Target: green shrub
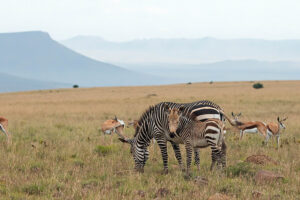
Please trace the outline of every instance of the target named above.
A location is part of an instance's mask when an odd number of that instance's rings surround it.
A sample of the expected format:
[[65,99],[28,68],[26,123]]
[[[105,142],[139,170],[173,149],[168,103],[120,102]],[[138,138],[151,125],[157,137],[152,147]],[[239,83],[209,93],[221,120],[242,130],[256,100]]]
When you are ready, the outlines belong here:
[[263,85],[263,84],[258,82],[258,83],[253,84],[253,88],[258,89],[265,87]]
[[242,175],[248,175],[253,176],[255,173],[255,169],[253,169],[251,165],[249,163],[245,162],[240,162],[242,163],[236,163],[238,164],[227,167],[226,172],[227,176],[234,177]]
[[79,159],[74,159],[76,160],[73,160],[74,165],[79,167],[82,168],[83,168],[84,164],[84,162],[83,161]]
[[74,86],[73,84],[73,88],[79,88],[79,85],[75,84]]
[[115,149],[111,146],[106,146],[98,145],[95,149],[95,151],[98,155],[103,156],[107,155],[113,152],[114,150]]
[[31,184],[33,185],[28,185],[24,187],[23,187],[22,191],[30,195],[40,195],[44,190],[44,186],[35,184]]
[[88,187],[97,186],[98,184],[98,180],[94,178],[90,179],[89,179],[83,182],[82,183],[82,187],[84,188]]

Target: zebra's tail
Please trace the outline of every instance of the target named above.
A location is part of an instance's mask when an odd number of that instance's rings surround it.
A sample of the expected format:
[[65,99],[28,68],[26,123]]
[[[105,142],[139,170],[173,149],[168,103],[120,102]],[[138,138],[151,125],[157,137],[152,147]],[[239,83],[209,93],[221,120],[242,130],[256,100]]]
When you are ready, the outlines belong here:
[[221,113],[231,125],[232,126],[236,126],[236,124],[222,111],[224,110],[220,110]]

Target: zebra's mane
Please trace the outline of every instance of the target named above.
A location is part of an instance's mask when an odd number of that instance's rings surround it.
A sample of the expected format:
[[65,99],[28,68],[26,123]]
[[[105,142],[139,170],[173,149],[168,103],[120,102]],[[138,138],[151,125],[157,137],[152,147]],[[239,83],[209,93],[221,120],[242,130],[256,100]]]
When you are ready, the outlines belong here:
[[134,137],[136,137],[137,133],[138,133],[140,128],[141,128],[143,121],[147,119],[151,114],[155,108],[155,106],[151,105],[152,106],[148,106],[150,107],[145,111],[144,112],[141,116],[138,121],[138,125],[135,132]]
[[[148,120],[146,119],[151,115],[154,110],[159,109],[164,109],[163,106],[164,105],[166,104],[172,108],[174,107],[178,108],[181,106],[189,107],[191,106],[200,105],[207,106],[211,106],[217,109],[222,110],[222,109],[220,106],[213,102],[208,100],[200,100],[202,101],[198,101],[190,103],[182,103],[166,102],[162,102],[155,105],[151,105],[141,116],[138,121],[138,125],[135,132],[134,137],[136,137],[140,129],[143,124],[144,120]],[[190,113],[190,108],[185,108],[184,111],[184,115],[188,116]]]

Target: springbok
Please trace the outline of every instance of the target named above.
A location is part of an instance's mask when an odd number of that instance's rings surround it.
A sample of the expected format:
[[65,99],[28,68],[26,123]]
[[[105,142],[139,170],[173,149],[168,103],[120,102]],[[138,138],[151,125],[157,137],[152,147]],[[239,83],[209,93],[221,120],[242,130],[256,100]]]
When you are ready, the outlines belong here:
[[115,118],[113,119],[107,120],[102,124],[101,129],[104,134],[110,134],[115,133],[119,135],[120,137],[120,134],[123,135],[123,131],[125,126],[125,122],[124,121],[119,119],[115,116]]
[[233,120],[228,117],[224,114],[225,118],[229,121],[230,124],[240,130],[240,139],[242,139],[245,132],[246,133],[258,133],[258,132],[264,136],[266,144],[267,144],[271,136],[276,136],[277,140],[277,148],[279,147],[280,139],[280,133],[281,129],[285,129],[286,127],[283,123],[283,121],[287,120],[287,117],[281,120],[278,116],[277,119],[277,123],[272,122],[267,124],[263,122],[257,121],[243,122],[239,121],[239,117],[241,116],[241,113],[235,115],[232,111]]
[[8,119],[4,118],[5,117],[0,117],[0,130],[5,134],[7,138],[7,142],[10,143],[11,143],[11,139],[10,134],[8,131]]
[[135,129],[139,126],[138,121],[139,120],[133,120],[128,122],[128,126],[126,127],[133,126],[134,129],[137,130]]

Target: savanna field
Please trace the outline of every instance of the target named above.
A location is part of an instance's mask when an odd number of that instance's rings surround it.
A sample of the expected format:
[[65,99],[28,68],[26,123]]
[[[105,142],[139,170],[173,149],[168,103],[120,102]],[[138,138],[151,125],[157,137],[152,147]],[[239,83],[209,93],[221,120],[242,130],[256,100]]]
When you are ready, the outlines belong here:
[[[232,199],[254,199],[252,192],[257,191],[262,193],[261,199],[300,199],[300,81],[265,81],[263,89],[252,89],[253,82],[200,83],[172,85],[166,86],[132,87],[83,88],[0,94],[1,115],[9,119],[9,130],[12,134],[12,145],[7,145],[4,133],[0,138],[0,199],[160,199],[207,199],[216,193],[226,194]],[[210,172],[211,152],[209,148],[200,150],[200,160],[201,172],[197,171],[193,164],[192,171],[193,178],[186,180],[179,168],[170,143],[168,147],[169,157],[169,174],[165,175],[161,174],[163,167],[159,147],[155,144],[150,146],[150,157],[146,164],[144,174],[137,173],[133,170],[134,162],[129,150],[129,145],[121,143],[116,135],[104,135],[100,130],[101,123],[116,116],[126,122],[138,118],[149,106],[163,101],[186,102],[191,102],[205,99],[210,100],[220,105],[229,116],[232,111],[237,113],[242,112],[242,121],[259,120],[266,122],[276,121],[277,116],[289,118],[285,123],[287,127],[281,138],[281,147],[276,150],[276,141],[271,139],[268,146],[262,144],[264,138],[258,134],[253,135],[245,134],[243,141],[239,141],[239,133],[227,123],[228,130],[226,135],[227,151],[227,169],[223,172],[216,170]],[[255,173],[261,169],[268,170],[279,173],[285,177],[281,180],[271,183],[259,184],[254,180]],[[260,165],[245,162],[247,156],[262,154],[270,157],[277,162]],[[198,176],[208,178],[208,184],[201,184],[193,180]],[[133,127],[125,128],[125,135],[129,137],[135,133]],[[185,164],[185,148],[181,145],[181,150]]]

